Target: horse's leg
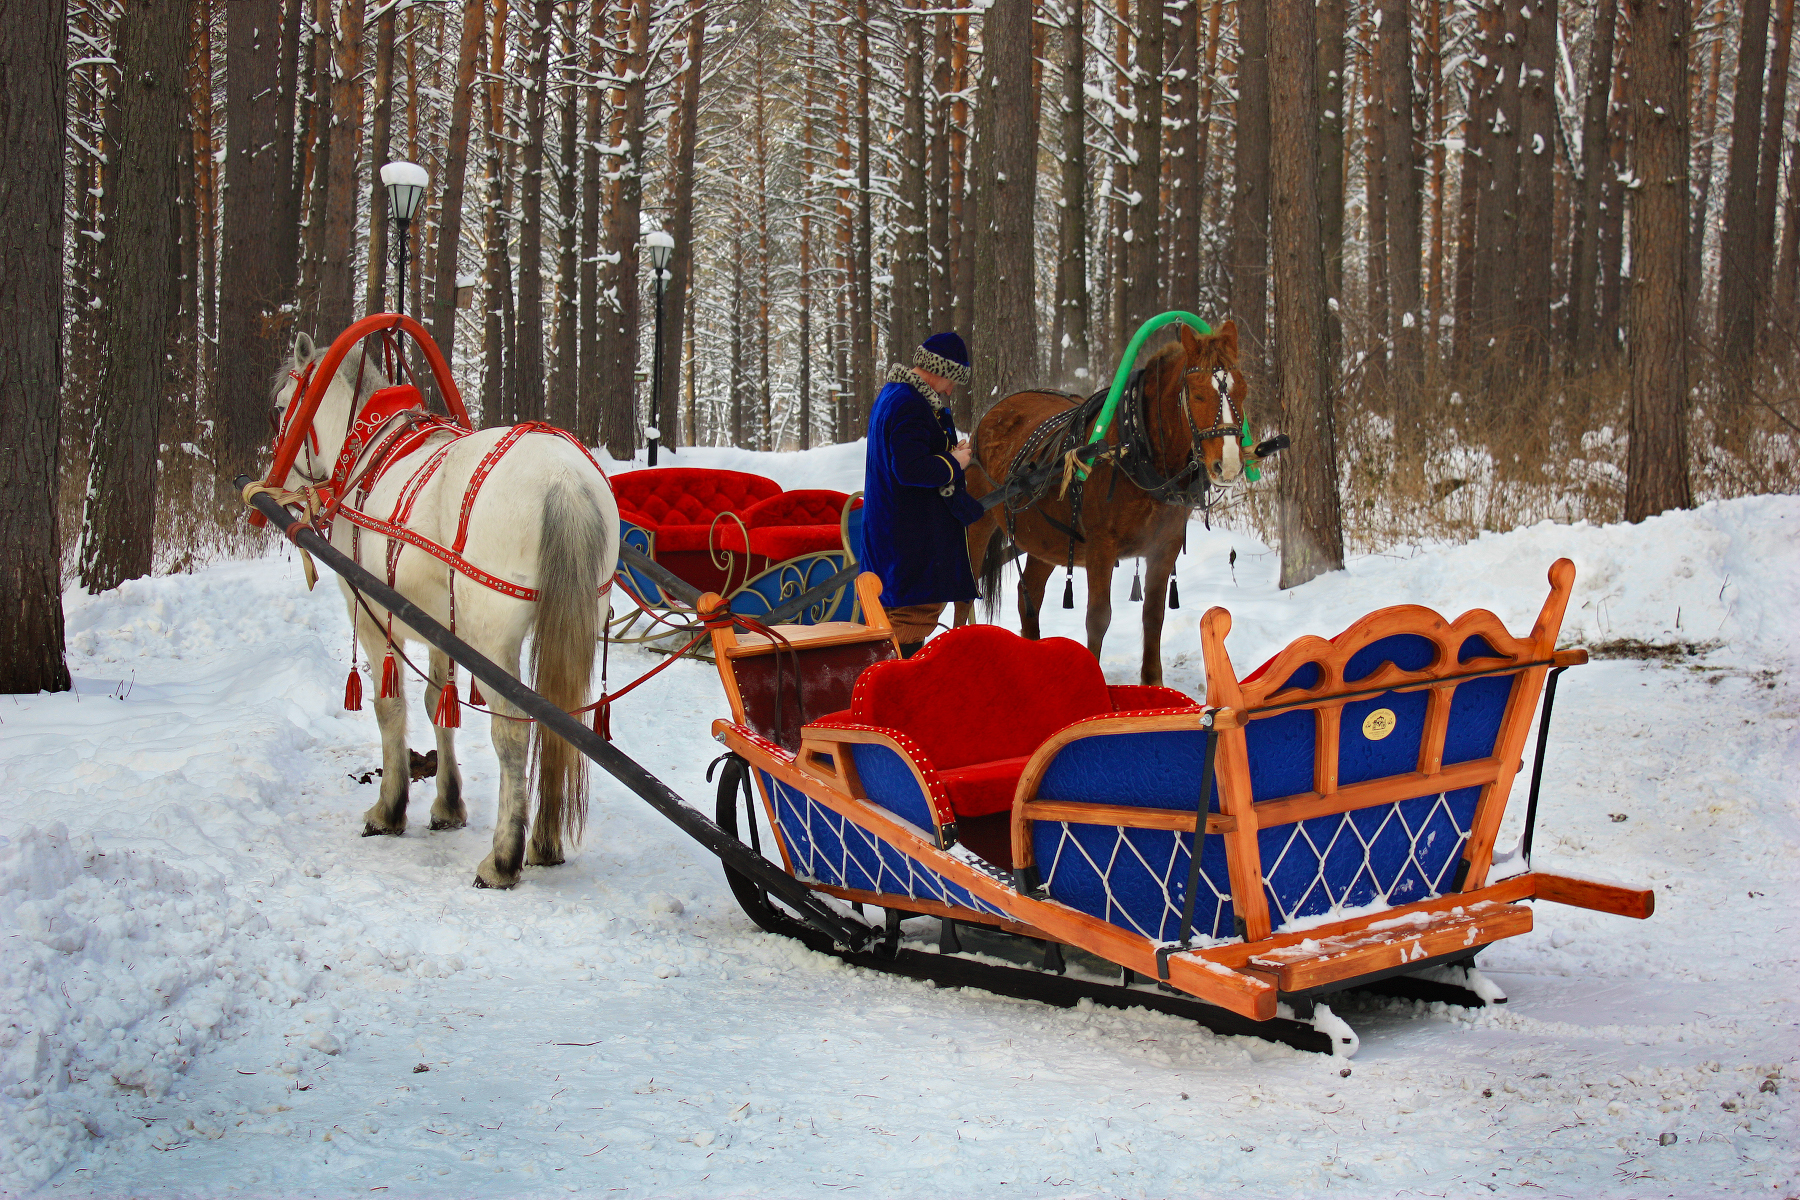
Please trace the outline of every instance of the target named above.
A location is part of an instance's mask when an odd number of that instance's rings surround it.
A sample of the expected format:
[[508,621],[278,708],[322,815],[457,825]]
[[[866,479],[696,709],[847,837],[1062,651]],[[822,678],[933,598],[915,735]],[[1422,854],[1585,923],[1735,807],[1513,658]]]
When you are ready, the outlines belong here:
[[[500,766],[498,800],[492,850],[478,868],[474,882],[475,887],[510,888],[518,882],[524,855],[526,831],[529,812],[527,796],[527,768],[531,725],[522,720],[507,719],[524,715],[502,696],[489,696],[489,706],[492,711],[491,738]],[[520,670],[516,645],[509,657],[494,660],[516,678]]]
[[1086,551],[1085,571],[1087,591],[1086,627],[1088,648],[1096,661],[1100,660],[1104,639],[1109,628],[1112,611],[1110,583],[1116,565],[1113,542],[1095,540],[1091,534]]
[[1047,582],[1054,569],[1053,565],[1035,557],[1027,557],[1018,588],[1018,593],[1022,636],[1036,641],[1041,635],[1040,615]]
[[[436,798],[431,811],[430,830],[451,830],[463,828],[467,823],[467,814],[462,795],[462,779],[455,753],[453,729],[434,725],[437,751]],[[447,655],[434,649],[430,654],[429,675],[426,692],[427,711],[435,713],[442,688],[448,677],[450,665]]]
[[[383,762],[380,793],[376,802],[364,814],[363,836],[400,835],[405,831],[410,781],[410,759],[406,736],[406,701],[403,695],[389,699],[374,699],[373,706],[383,742]],[[371,648],[384,645],[384,634],[380,628],[359,620],[362,644]]]
[[1182,527],[1177,527],[1166,542],[1156,547],[1145,559],[1143,626],[1143,655],[1139,681],[1145,685],[1161,686],[1163,682],[1160,641],[1164,620],[1169,581],[1181,546]]

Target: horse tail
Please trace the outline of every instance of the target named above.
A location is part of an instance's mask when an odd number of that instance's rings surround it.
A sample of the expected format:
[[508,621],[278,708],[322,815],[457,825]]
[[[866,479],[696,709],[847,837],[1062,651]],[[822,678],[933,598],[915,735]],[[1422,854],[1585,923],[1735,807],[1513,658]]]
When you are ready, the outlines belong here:
[[982,562],[979,585],[984,623],[995,624],[1001,605],[1001,589],[1003,573],[1007,560],[1005,554],[1007,539],[999,522],[994,521],[994,530],[990,533]]
[[[603,564],[612,560],[607,547],[608,532],[599,507],[588,490],[571,480],[558,480],[548,485],[542,514],[537,568],[538,598],[531,662],[535,689],[556,706],[570,712],[587,704],[600,621],[599,589]],[[581,838],[587,814],[586,758],[565,741],[539,725],[534,728],[539,800],[536,821],[539,828],[575,842]]]

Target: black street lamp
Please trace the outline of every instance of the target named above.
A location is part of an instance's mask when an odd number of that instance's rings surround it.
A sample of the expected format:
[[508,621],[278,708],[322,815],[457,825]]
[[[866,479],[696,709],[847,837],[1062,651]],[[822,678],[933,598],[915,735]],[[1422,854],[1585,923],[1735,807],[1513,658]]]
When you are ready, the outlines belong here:
[[646,235],[645,245],[649,252],[655,283],[656,313],[655,319],[652,380],[651,421],[646,431],[647,441],[647,463],[652,467],[657,465],[658,447],[660,436],[660,406],[663,372],[663,336],[664,294],[667,277],[667,268],[675,249],[674,238],[665,231],[658,230]]
[[394,161],[381,166],[380,178],[388,193],[390,216],[399,229],[396,251],[396,296],[394,311],[403,315],[405,300],[405,269],[408,256],[408,233],[410,224],[422,201],[429,179],[427,171],[419,165],[403,161]]

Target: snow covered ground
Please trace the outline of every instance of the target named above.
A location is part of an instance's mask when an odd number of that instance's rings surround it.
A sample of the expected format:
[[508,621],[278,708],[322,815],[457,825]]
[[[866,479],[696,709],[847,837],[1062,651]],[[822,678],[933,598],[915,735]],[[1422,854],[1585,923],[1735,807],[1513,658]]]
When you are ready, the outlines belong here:
[[[349,628],[335,587],[308,593],[283,555],[66,598],[75,693],[0,699],[0,1195],[757,1195],[1128,1196],[1281,1195],[1790,1196],[1800,1189],[1800,919],[1800,696],[1800,499],[1763,496],[1624,527],[1538,526],[1450,548],[1399,549],[1283,594],[1272,552],[1247,533],[1193,527],[1164,646],[1172,685],[1200,691],[1197,616],[1215,602],[1234,612],[1233,657],[1245,670],[1301,632],[1330,634],[1374,606],[1414,600],[1449,614],[1484,605],[1521,631],[1542,602],[1548,563],[1566,553],[1581,571],[1563,640],[1701,644],[1679,662],[1603,660],[1565,677],[1550,750],[1538,865],[1653,884],[1658,913],[1642,923],[1541,903],[1535,930],[1482,958],[1512,1002],[1483,1012],[1374,1000],[1338,1006],[1363,1039],[1353,1063],[1209,1032],[1145,1011],[1062,1010],[863,973],[751,928],[707,855],[608,778],[597,782],[587,842],[561,869],[531,869],[514,892],[469,888],[492,832],[495,765],[483,720],[461,732],[472,825],[452,834],[425,831],[430,783],[414,785],[414,825],[402,839],[357,837],[379,759],[372,712],[340,711]],[[613,722],[620,746],[709,812],[707,723],[725,709],[711,665],[681,662],[637,693]],[[677,462],[759,469],[791,486],[857,486],[860,446],[794,455],[683,451]],[[1127,570],[1118,574],[1107,676],[1135,682],[1138,641]],[[1050,608],[1049,632],[1074,633],[1082,613]],[[629,651],[613,656],[615,681],[653,661]],[[430,745],[423,704],[414,699],[413,745]],[[1501,844],[1517,836],[1523,785]]]

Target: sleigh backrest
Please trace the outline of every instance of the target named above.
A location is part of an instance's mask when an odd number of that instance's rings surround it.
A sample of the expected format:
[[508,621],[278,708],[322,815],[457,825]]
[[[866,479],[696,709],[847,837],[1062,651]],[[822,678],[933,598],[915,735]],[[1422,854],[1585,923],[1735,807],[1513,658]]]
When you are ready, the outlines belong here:
[[[1529,636],[1514,638],[1491,612],[1476,609],[1451,622],[1422,606],[1403,605],[1372,612],[1333,638],[1301,637],[1241,682],[1224,647],[1231,616],[1214,607],[1200,621],[1210,706],[1220,711],[1216,769],[1206,841],[1194,932],[1259,939],[1282,926],[1350,909],[1398,905],[1483,885],[1506,802],[1573,582],[1574,565],[1561,559],[1550,570],[1551,591]],[[1177,938],[1206,735],[1194,715],[1173,714],[1132,722],[1100,720],[1064,732],[1027,766],[1014,816],[1015,861],[1030,862],[1054,898],[1156,938]]]

